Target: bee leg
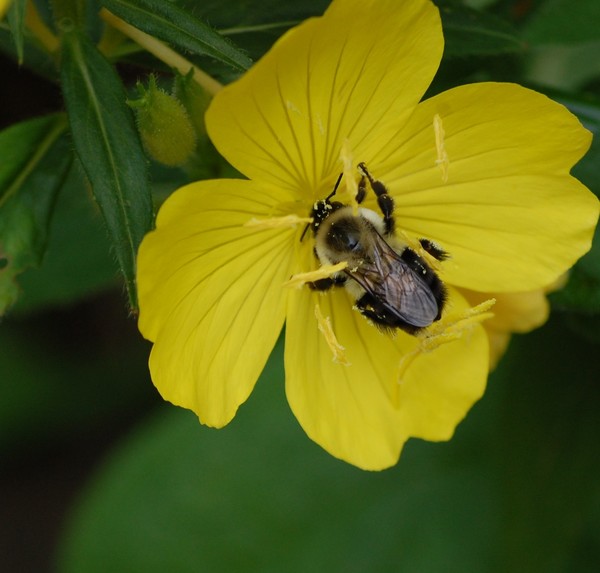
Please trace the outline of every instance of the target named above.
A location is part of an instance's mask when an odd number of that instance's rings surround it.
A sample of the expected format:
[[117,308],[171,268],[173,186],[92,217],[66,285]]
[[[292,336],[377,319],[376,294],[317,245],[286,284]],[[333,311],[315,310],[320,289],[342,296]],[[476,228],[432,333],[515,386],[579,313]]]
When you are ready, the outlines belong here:
[[358,185],[357,195],[356,193],[355,199],[358,204],[362,203],[366,195],[366,182],[367,180],[365,175],[362,175]]
[[[394,208],[394,203],[393,199],[389,194],[386,186],[381,181],[373,179],[365,164],[361,162],[358,164],[358,168],[363,175],[361,182],[363,181],[365,177],[367,178],[373,191],[377,198],[378,205],[383,215],[385,230],[385,235],[392,235],[395,229]],[[360,192],[360,183],[359,185],[359,194]],[[358,200],[358,193],[357,195],[357,202]]]
[[307,283],[311,290],[321,291],[325,291],[330,289],[335,286],[342,286],[346,280],[346,276],[334,276]]
[[[374,186],[373,189],[376,193],[379,207],[382,212],[386,235],[393,235],[395,228],[395,219],[393,215],[394,207],[393,197],[387,194],[387,190],[381,183],[384,193],[378,194]],[[377,180],[375,183],[379,183]]]
[[423,239],[422,237],[419,241],[423,249],[432,256],[439,261],[443,261],[449,259],[450,255],[434,242],[428,239]]

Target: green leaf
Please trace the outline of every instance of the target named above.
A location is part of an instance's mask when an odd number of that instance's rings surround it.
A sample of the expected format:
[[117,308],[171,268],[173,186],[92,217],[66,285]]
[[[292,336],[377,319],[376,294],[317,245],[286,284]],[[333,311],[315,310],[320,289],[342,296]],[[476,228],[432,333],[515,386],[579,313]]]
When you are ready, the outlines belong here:
[[0,166],[0,206],[6,202],[11,196],[19,190],[21,184],[31,173],[47,150],[66,127],[64,119],[61,115],[51,115],[30,120],[11,126],[0,133],[0,155],[2,159]]
[[177,3],[185,6],[187,10],[192,10],[201,17],[210,22],[222,32],[222,28],[229,28],[228,33],[242,33],[249,27],[268,27],[284,22],[290,22],[293,26],[310,17],[322,15],[332,1],[328,0],[305,0],[301,2],[283,2],[279,0],[229,0],[225,3],[221,0],[204,0],[201,4],[194,0],[182,0]]
[[524,28],[524,38],[534,46],[554,44],[567,44],[571,45],[580,44],[600,39],[600,2],[593,0],[548,0],[541,4],[540,8],[535,12]]
[[113,13],[129,23],[145,32],[169,43],[180,51],[208,55],[237,69],[243,71],[247,70],[253,62],[232,44],[191,13],[178,7],[174,3],[161,0],[102,0],[103,5]]
[[[323,15],[331,0],[305,0],[301,2],[281,2],[281,0],[229,0],[225,3],[221,0],[204,0],[200,3],[190,0],[186,0],[185,4],[198,17],[211,24],[222,35],[235,40],[236,44],[256,60],[260,58],[286,30],[300,23],[310,17]],[[222,70],[215,69],[212,73],[218,75],[222,75]],[[227,81],[235,78],[223,78]],[[203,69],[209,67],[204,64]]]
[[578,0],[574,2],[567,0],[549,0],[542,4],[523,28],[523,36],[531,48],[525,72],[528,80],[536,83],[574,92],[600,75],[600,25],[600,3],[596,0]]
[[[41,48],[38,42],[25,30],[24,36],[23,57],[23,66],[32,70],[38,75],[51,81],[56,82],[58,77],[56,66],[51,54]],[[15,44],[14,39],[7,26],[4,22],[0,22],[0,52],[7,55],[12,59],[18,60],[19,58]],[[3,89],[7,89],[6,81],[3,85]]]
[[47,248],[42,265],[24,272],[19,279],[22,292],[17,302],[10,312],[13,317],[40,311],[40,310],[71,305],[97,293],[116,288],[118,283],[118,268],[110,249],[110,244],[101,215],[96,205],[85,191],[86,185],[85,176],[78,162],[74,162],[58,196],[50,228]]
[[24,26],[26,6],[27,0],[14,0],[7,14],[7,18],[14,40],[19,64],[23,64],[24,50]]
[[445,56],[450,57],[485,56],[490,56],[522,52],[525,47],[516,30],[507,22],[489,13],[478,11],[450,0],[435,0],[436,4],[440,9],[445,40]]
[[580,91],[585,91],[584,87],[600,75],[600,59],[598,55],[600,51],[600,39],[589,43],[570,45],[546,45],[534,47],[529,51],[524,72],[525,81],[536,84],[574,93]]
[[64,115],[60,114],[27,121],[11,127],[0,133],[0,156],[4,159],[0,166],[0,315],[17,299],[19,291],[15,278],[27,268],[39,265],[45,250],[49,225],[56,196],[62,184],[72,157],[66,139],[61,137],[67,127]]
[[135,310],[137,306],[135,283],[135,264],[137,249],[145,233],[150,229],[152,222],[152,201],[147,178],[147,164],[131,113],[125,103],[126,97],[121,83],[114,70],[88,39],[76,30],[63,33],[61,68],[62,86],[75,148],[90,182],[94,196],[100,207],[105,220],[119,266],[124,277],[131,308]]
[[[72,305],[90,297],[117,288],[119,282],[118,265],[112,253],[102,216],[96,204],[86,191],[86,178],[79,162],[74,162],[58,196],[51,223],[47,248],[42,265],[24,272],[19,278],[21,293],[17,302],[11,310],[11,317],[21,317],[48,310]],[[159,204],[177,188],[189,182],[183,171],[153,164],[150,172],[155,203]],[[225,175],[207,169],[201,175],[205,178]],[[216,157],[226,165],[222,159],[215,151]]]
[[54,27],[59,30],[66,28],[77,28],[77,30],[93,40],[96,43],[100,41],[101,35],[104,28],[104,23],[98,16],[101,7],[100,0],[53,0],[51,4],[51,15],[54,23]]

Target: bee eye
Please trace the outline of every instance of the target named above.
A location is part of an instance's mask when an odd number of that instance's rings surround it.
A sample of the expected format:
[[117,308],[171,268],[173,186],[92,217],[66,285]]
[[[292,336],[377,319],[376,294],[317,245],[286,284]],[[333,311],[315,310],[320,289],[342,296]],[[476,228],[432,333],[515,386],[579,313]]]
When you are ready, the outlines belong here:
[[328,241],[331,247],[340,252],[358,252],[361,248],[361,232],[359,228],[346,220],[342,222],[333,224],[328,235]]
[[346,235],[345,240],[345,247],[347,250],[356,251],[358,248],[360,243],[358,234],[350,233]]

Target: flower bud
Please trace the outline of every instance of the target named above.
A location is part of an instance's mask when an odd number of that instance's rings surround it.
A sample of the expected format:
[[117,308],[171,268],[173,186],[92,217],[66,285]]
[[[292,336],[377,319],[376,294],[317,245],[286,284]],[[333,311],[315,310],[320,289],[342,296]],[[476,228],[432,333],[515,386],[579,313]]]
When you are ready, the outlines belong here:
[[192,155],[196,148],[196,135],[189,116],[181,102],[175,97],[158,88],[154,76],[150,76],[147,89],[138,82],[138,88],[141,98],[127,102],[135,111],[138,129],[146,152],[156,161],[169,166],[178,166],[184,164]]

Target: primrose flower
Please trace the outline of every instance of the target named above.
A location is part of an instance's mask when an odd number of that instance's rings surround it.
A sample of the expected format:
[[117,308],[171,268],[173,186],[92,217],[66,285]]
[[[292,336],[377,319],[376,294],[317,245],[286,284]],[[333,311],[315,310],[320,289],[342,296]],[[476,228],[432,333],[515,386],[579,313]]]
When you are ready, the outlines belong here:
[[[154,343],[149,363],[153,381],[165,399],[194,411],[202,423],[219,428],[228,423],[251,392],[285,323],[286,394],[291,408],[309,437],[335,456],[365,469],[380,469],[395,464],[408,437],[445,441],[484,390],[489,366],[489,342],[481,321],[488,316],[496,292],[501,312],[509,294],[543,290],[589,249],[598,214],[598,200],[568,172],[590,145],[590,135],[566,109],[542,95],[512,84],[482,83],[456,88],[419,103],[442,60],[443,38],[438,10],[428,0],[334,0],[322,17],[312,18],[286,33],[250,71],[216,95],[206,115],[208,133],[220,153],[248,179],[197,181],[178,190],[161,206],[156,229],[143,240],[138,261],[141,333]],[[314,258],[315,234],[307,225],[316,203],[331,195],[340,173],[344,174],[334,199],[352,206],[354,211],[362,161],[393,197],[397,237],[426,260],[446,285],[447,297],[442,318],[414,337],[399,329],[393,337],[379,330],[353,307],[357,299],[343,286],[318,293],[305,283],[345,273]],[[441,262],[421,248],[420,239],[430,239],[450,255]],[[374,193],[369,191],[361,206],[380,214]],[[505,328],[517,330],[518,321],[507,311]]]

